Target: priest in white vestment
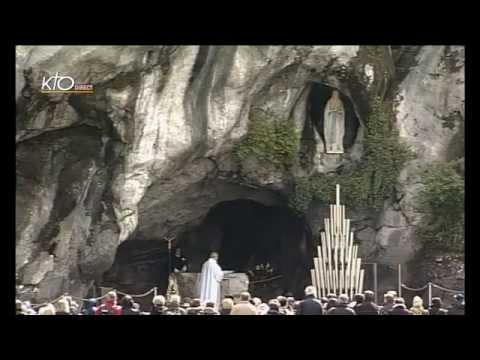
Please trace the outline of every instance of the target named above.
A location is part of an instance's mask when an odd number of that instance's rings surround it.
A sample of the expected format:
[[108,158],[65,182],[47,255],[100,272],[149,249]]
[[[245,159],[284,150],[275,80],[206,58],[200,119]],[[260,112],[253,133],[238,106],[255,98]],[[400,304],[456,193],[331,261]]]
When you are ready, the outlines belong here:
[[202,304],[204,304],[207,302],[214,302],[217,308],[219,306],[221,293],[220,289],[221,283],[223,279],[224,274],[221,268],[217,263],[218,257],[218,253],[212,252],[209,259],[203,264],[199,284],[199,297]]

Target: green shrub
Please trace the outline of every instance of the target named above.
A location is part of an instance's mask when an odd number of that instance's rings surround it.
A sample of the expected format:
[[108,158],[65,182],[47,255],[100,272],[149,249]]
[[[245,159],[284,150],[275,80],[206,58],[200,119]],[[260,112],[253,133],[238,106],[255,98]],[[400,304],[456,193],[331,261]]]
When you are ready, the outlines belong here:
[[272,165],[279,170],[284,170],[289,168],[294,162],[299,146],[299,140],[296,133],[293,121],[275,119],[271,114],[258,111],[254,111],[250,118],[249,128],[247,134],[240,142],[235,149],[234,153],[238,161],[241,162],[251,157],[259,161],[259,165],[268,168]]
[[436,164],[423,171],[421,175],[421,181],[424,186],[417,196],[417,210],[425,214],[417,229],[417,232],[424,242],[426,246],[430,246],[452,250],[459,250],[463,247],[464,239],[464,179],[457,173],[455,161],[450,163]]

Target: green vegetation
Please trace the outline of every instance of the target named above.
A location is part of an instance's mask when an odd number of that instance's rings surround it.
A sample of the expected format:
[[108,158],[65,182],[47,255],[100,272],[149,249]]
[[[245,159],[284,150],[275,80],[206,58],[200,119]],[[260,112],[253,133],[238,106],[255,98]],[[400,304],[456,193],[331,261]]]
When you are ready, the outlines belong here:
[[234,153],[238,161],[241,162],[252,157],[259,161],[259,165],[268,168],[273,165],[275,169],[282,170],[288,169],[294,162],[299,146],[299,141],[295,129],[294,122],[287,120],[275,119],[271,114],[258,110],[251,113],[248,133],[235,148]]
[[364,152],[361,162],[354,168],[348,171],[329,175],[317,174],[309,178],[298,179],[293,193],[290,199],[290,206],[299,212],[304,212],[308,207],[311,201],[315,199],[326,203],[333,202],[335,197],[335,184],[341,184],[343,203],[352,206],[365,206],[377,209],[381,208],[385,199],[392,193],[400,172],[405,162],[413,158],[412,152],[404,145],[398,142],[398,135],[393,126],[394,116],[391,102],[381,102],[377,96],[370,101],[370,109],[368,118],[366,122],[366,134],[364,144]]
[[449,162],[451,163],[436,164],[423,171],[421,175],[421,181],[424,187],[418,195],[417,201],[418,211],[424,213],[424,217],[417,229],[417,233],[423,239],[424,245],[447,250],[462,250],[464,242],[464,178],[456,172],[457,162]]

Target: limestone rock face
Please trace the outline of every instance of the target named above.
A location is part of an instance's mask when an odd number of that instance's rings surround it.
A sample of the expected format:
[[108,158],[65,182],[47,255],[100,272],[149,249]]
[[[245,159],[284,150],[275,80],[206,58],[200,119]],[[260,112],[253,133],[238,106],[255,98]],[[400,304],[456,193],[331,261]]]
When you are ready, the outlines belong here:
[[[367,93],[376,87],[383,89],[393,76],[389,65],[380,73],[376,65],[359,62],[360,46],[19,46],[16,51],[17,149],[16,236],[16,270],[21,282],[38,288],[39,301],[67,292],[82,295],[92,280],[99,278],[113,263],[117,247],[124,241],[135,236],[157,240],[167,235],[176,235],[204,218],[209,208],[221,201],[238,198],[271,198],[260,193],[275,191],[284,196],[290,191],[292,177],[334,171],[359,159],[362,154],[362,139]],[[387,201],[383,214],[372,215],[358,210],[360,222],[358,240],[370,242],[365,251],[372,255],[382,249],[385,262],[405,261],[415,254],[413,198],[418,186],[414,170],[434,160],[445,161],[456,150],[453,146],[463,123],[463,47],[427,47],[419,52],[416,65],[407,71],[400,85],[397,124],[402,139],[413,147],[419,158],[408,164],[402,173],[394,203]],[[252,109],[267,111],[281,121],[293,120],[301,148],[292,167],[287,172],[273,168],[265,172],[250,158],[239,167],[232,155],[233,148],[247,133]],[[310,124],[308,104],[309,88],[314,81],[339,89],[351,103],[360,124],[352,145],[341,160],[325,157],[322,139]],[[70,76],[82,83],[92,83],[96,89],[93,95],[40,94],[42,77],[57,72]],[[314,232],[317,213],[309,214]],[[387,52],[384,63],[393,61]]]
[[415,227],[421,219],[421,215],[415,211],[416,196],[421,188],[418,170],[423,169],[436,162],[442,162],[464,158],[463,140],[464,136],[464,48],[455,46],[426,46],[421,48],[416,57],[416,65],[412,67],[398,87],[398,101],[396,123],[401,140],[412,148],[417,158],[406,164],[401,173],[396,191],[396,199],[392,202],[387,201],[380,219],[381,228],[378,232],[376,241],[384,247],[383,261],[393,260],[401,264],[412,260],[419,245],[415,233]]

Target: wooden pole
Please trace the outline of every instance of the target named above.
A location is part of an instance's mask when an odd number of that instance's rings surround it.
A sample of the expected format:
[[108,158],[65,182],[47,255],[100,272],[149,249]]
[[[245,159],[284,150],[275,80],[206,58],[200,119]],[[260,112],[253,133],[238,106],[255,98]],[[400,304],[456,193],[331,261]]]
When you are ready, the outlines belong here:
[[379,304],[378,303],[378,295],[377,297],[378,290],[377,267],[377,263],[374,263],[373,266],[373,273],[374,283],[375,303]]

